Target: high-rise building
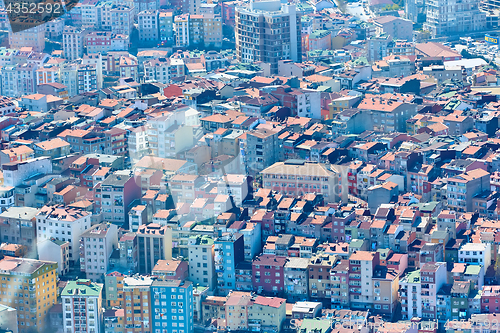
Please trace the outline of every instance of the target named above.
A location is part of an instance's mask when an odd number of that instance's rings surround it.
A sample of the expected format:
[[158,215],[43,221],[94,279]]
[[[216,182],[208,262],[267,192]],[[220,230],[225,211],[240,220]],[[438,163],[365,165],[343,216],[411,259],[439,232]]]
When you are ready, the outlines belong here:
[[80,279],[75,281],[69,281],[66,285],[61,294],[63,312],[64,332],[84,333],[96,333],[101,331],[102,307],[102,286],[92,282],[87,279]]
[[151,297],[150,288],[154,280],[147,276],[135,276],[133,277],[125,277],[123,280],[123,293],[125,316],[124,322],[126,331],[135,333],[144,332],[151,332],[151,318],[152,314],[151,307]]
[[189,14],[182,14],[184,15],[179,15],[174,18],[174,29],[175,33],[176,47],[185,47],[189,46],[190,38],[189,33],[190,35],[190,18]]
[[402,308],[401,312],[404,319],[416,317],[425,318],[430,320],[437,319],[437,294],[440,289],[446,282],[446,263],[441,262],[435,263],[425,263],[420,269],[406,274],[400,282],[400,296]]
[[84,52],[83,48],[84,44],[85,30],[83,29],[77,28],[70,26],[65,26],[63,33],[63,49],[65,58],[69,60],[75,60],[82,57]]
[[236,48],[238,61],[248,63],[260,61],[270,64],[272,73],[278,73],[278,61],[288,59],[298,62],[302,61],[301,38],[301,17],[297,14],[295,5],[291,4],[283,4],[279,1],[267,1],[257,2],[251,1],[249,7],[236,7]]
[[138,15],[138,21],[139,39],[142,41],[157,41],[159,38],[159,11],[144,10],[146,11],[141,11]]
[[486,29],[486,13],[479,10],[480,0],[429,0],[425,2],[426,10],[426,21],[423,26],[424,30],[428,30],[433,37],[442,36],[457,35],[461,33],[468,32],[481,31]]
[[140,226],[137,232],[138,252],[138,268],[140,273],[145,273],[150,274],[155,265],[158,260],[172,260],[172,228],[168,226],[164,226],[154,223]]
[[151,291],[152,303],[151,301],[152,323],[153,327],[151,332],[156,333],[170,332],[187,333],[191,333],[194,331],[193,320],[193,285],[191,281],[169,280],[162,281],[154,281],[151,287]]
[[69,260],[79,264],[80,237],[91,225],[91,214],[87,212],[61,206],[44,206],[36,216],[37,222],[37,243],[52,238],[63,241],[67,241],[70,243],[69,250]]
[[160,42],[164,42],[165,44],[169,46],[173,45],[174,41],[173,18],[173,14],[172,12],[160,11],[159,16],[159,36]]
[[24,333],[36,331],[43,332],[45,327],[46,318],[52,305],[56,304],[57,294],[56,286],[57,282],[57,263],[48,261],[43,261],[30,259],[7,257],[0,261],[0,278],[3,282],[0,286],[0,292],[2,296],[2,304],[17,308],[19,333]]
[[196,283],[202,286],[207,286],[210,290],[214,290],[216,282],[216,278],[214,262],[214,242],[212,238],[206,235],[196,235],[190,237],[188,245],[189,253],[189,279],[194,283]]
[[215,240],[215,254],[214,258],[215,262],[215,267],[217,274],[218,289],[223,295],[235,288],[236,282],[235,269],[238,263],[244,260],[244,238],[242,234],[221,233]]
[[80,241],[80,263],[81,271],[86,273],[87,278],[95,282],[104,282],[104,277],[108,269],[110,256],[118,245],[118,229],[116,225],[104,223],[93,226],[82,234]]

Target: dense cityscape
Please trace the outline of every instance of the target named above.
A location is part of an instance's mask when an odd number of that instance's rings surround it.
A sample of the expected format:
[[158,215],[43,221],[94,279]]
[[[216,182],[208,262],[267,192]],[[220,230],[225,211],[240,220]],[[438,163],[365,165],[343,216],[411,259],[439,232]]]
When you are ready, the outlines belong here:
[[496,333],[500,331],[500,169],[500,70],[499,29],[500,4],[499,0],[234,0],[107,0],[5,2],[0,7],[0,333],[216,333],[239,332],[286,333]]

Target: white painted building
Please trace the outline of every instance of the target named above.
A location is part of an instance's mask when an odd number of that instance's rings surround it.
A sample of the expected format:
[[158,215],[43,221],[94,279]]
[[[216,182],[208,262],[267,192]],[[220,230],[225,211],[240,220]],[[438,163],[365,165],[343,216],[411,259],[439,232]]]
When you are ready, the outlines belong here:
[[108,269],[109,263],[109,259],[114,249],[118,247],[118,229],[116,225],[107,223],[103,223],[93,226],[82,234],[80,240],[80,270],[86,273],[86,277],[94,282],[104,283],[104,277]]
[[468,263],[474,265],[483,265],[486,271],[491,264],[491,243],[466,243],[459,249],[458,254],[458,259],[460,263]]
[[66,285],[61,294],[63,313],[63,322],[64,332],[81,333],[94,333],[101,332],[102,308],[102,286],[92,282],[86,278],[74,281],[69,281]]
[[37,244],[47,239],[53,238],[58,240],[67,241],[70,243],[70,248],[69,259],[79,265],[80,249],[80,237],[85,231],[91,227],[91,213],[62,206],[44,206],[36,216],[37,234]]
[[57,268],[57,272],[60,276],[64,275],[69,272],[70,265],[69,252],[69,247],[70,245],[68,241],[57,240],[53,238],[44,240],[37,245],[38,248],[39,260],[50,261],[54,261],[58,264]]

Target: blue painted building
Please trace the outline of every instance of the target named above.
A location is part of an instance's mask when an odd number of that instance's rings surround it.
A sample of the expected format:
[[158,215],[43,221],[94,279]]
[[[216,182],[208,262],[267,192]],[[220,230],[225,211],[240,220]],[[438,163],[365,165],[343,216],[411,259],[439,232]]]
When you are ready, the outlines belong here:
[[222,233],[214,240],[214,248],[215,252],[214,257],[215,265],[215,269],[217,276],[217,286],[219,293],[225,295],[231,290],[234,290],[236,286],[236,268],[237,264],[244,260],[244,238],[242,234],[236,233],[235,234],[229,233]]
[[194,329],[193,322],[194,311],[193,292],[193,286],[190,281],[170,280],[159,280],[153,282],[151,287],[152,307],[151,305],[152,315],[152,333],[193,333]]

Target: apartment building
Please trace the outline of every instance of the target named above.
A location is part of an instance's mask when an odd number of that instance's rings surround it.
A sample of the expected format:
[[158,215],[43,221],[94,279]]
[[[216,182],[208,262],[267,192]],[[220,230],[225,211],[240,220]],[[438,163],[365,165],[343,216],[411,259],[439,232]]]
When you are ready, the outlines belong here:
[[155,223],[151,223],[147,225],[143,225],[138,228],[137,235],[138,271],[142,274],[150,274],[155,265],[158,260],[172,260],[172,228],[169,226],[162,226]]
[[159,36],[160,42],[164,43],[168,46],[172,46],[174,43],[174,30],[173,26],[174,22],[173,18],[173,14],[172,12],[160,11],[159,16]]
[[308,295],[311,300],[320,301],[330,300],[331,298],[330,290],[331,286],[330,279],[331,281],[330,272],[331,269],[341,258],[335,255],[319,253],[319,254],[313,256],[309,260],[309,272],[308,287],[309,285]]
[[116,5],[109,10],[111,26],[111,31],[116,34],[120,34],[129,35],[132,31],[134,20],[134,8],[129,7],[124,5]]
[[1,75],[2,85],[2,95],[14,97],[18,97],[26,95],[35,94],[37,91],[37,75],[36,71],[39,66],[35,63],[20,63],[18,64],[7,65],[3,67]]
[[481,31],[486,30],[486,13],[480,10],[480,1],[476,0],[459,1],[455,0],[433,0],[425,2],[426,14],[426,21],[423,26],[425,30],[430,31],[432,37],[442,36],[457,35],[468,32]]
[[174,21],[174,27],[175,35],[176,47],[188,47],[190,42],[190,15],[188,14],[181,15],[175,16]]
[[139,40],[144,41],[157,41],[159,38],[159,12],[154,10],[147,10],[141,11],[138,15],[138,22]]
[[101,332],[102,324],[102,286],[92,282],[87,279],[81,279],[74,281],[68,281],[61,294],[63,317],[63,326],[65,332],[85,333],[92,332],[96,333]]
[[[44,332],[46,320],[50,309],[57,301],[57,265],[55,262],[21,258],[8,257],[0,260],[0,278],[2,282],[0,286],[0,291],[2,295],[2,303],[9,306],[13,307],[17,310],[18,322],[18,330],[20,333],[37,332]],[[24,290],[24,293],[19,291]]]
[[179,333],[189,333],[194,331],[194,323],[193,319],[194,313],[193,284],[191,281],[171,280],[159,280],[153,282],[151,286],[151,298],[152,328],[151,332],[156,333],[161,333],[167,331],[176,331]]
[[146,81],[154,81],[159,82],[165,84],[170,84],[172,78],[179,77],[185,75],[185,65],[183,59],[167,58],[160,57],[155,59],[150,60],[144,63],[144,77]]
[[380,261],[378,252],[357,251],[352,253],[349,259],[349,290],[351,309],[364,309],[371,308],[373,304],[373,272]]
[[63,241],[52,238],[53,239],[47,239],[37,244],[38,252],[38,258],[41,260],[48,260],[53,261],[57,263],[57,271],[58,275],[63,276],[68,273],[70,268],[69,249],[70,243],[67,241]]
[[148,139],[149,145],[154,155],[163,158],[174,158],[181,151],[191,148],[194,144],[194,131],[192,126],[184,126],[184,112],[180,112],[179,114],[168,115],[154,118],[148,122]]
[[[46,29],[44,25],[39,25],[29,29],[20,31],[14,33],[9,30],[9,47],[15,49],[20,49],[26,47],[32,47],[34,52],[43,52],[45,45],[45,31]],[[11,21],[11,25],[15,24],[15,20]]]
[[254,259],[252,263],[252,273],[253,279],[252,284],[257,293],[264,293],[268,295],[280,295],[284,294],[284,268],[288,258],[281,256],[262,254]]
[[63,241],[67,241],[70,243],[69,250],[69,260],[76,265],[79,265],[80,249],[80,238],[83,233],[91,227],[91,213],[80,210],[62,206],[45,206],[36,214],[37,238],[37,243],[52,238]]
[[104,277],[108,269],[110,256],[118,246],[118,229],[115,224],[102,223],[93,226],[87,230],[81,235],[80,242],[80,267],[82,272],[85,272],[87,278],[94,282],[104,283]]
[[188,242],[189,276],[189,280],[196,284],[207,287],[211,291],[215,289],[217,281],[217,275],[215,271],[214,250],[214,240],[209,236],[203,235],[190,236]]
[[217,193],[220,195],[229,195],[232,199],[233,204],[237,207],[239,207],[247,197],[249,189],[248,180],[247,176],[243,174],[228,174],[223,176],[221,180],[217,184]]
[[222,20],[220,15],[208,14],[202,14],[203,28],[203,42],[206,47],[213,47],[220,48],[222,45],[223,34],[222,31]]
[[476,169],[455,176],[448,179],[447,186],[447,199],[448,197],[447,205],[449,209],[459,212],[473,211],[473,197],[485,191],[490,189],[490,174],[486,171],[482,169]]
[[0,229],[1,241],[9,243],[19,244],[27,247],[29,253],[35,256],[37,247],[34,241],[36,238],[36,217],[39,209],[28,207],[11,207],[0,214]]
[[376,27],[376,33],[381,34],[385,33],[391,38],[393,39],[409,41],[413,41],[413,22],[409,20],[402,18],[397,17],[390,15],[384,15],[374,19],[374,23]]
[[116,173],[108,176],[100,185],[100,191],[96,190],[95,195],[96,201],[100,201],[101,210],[95,213],[102,213],[104,220],[112,222],[121,225],[128,222],[128,214],[130,209],[130,205],[135,199],[139,199],[141,195],[141,191],[134,176],[126,175]]
[[402,308],[402,315],[404,319],[410,319],[414,317],[426,318],[428,320],[434,320],[438,318],[437,314],[438,304],[438,292],[447,281],[447,275],[446,264],[443,262],[425,263],[421,268],[406,274],[400,281],[400,289],[399,294],[401,298]]
[[332,308],[341,309],[349,308],[350,301],[349,286],[349,259],[343,259],[338,261],[331,267],[330,272],[330,288]]
[[463,263],[467,263],[473,265],[480,265],[484,266],[485,272],[491,264],[492,260],[491,243],[465,243],[459,248],[458,253],[458,262]]
[[[278,162],[267,168],[261,171],[263,182],[263,188],[270,189],[292,196],[298,196],[309,193],[322,194],[326,202],[338,202],[339,198],[343,198],[347,196],[347,191],[339,187],[340,173],[332,166],[328,166],[319,163],[294,160],[289,160],[285,162]],[[347,187],[347,182],[341,183]]]
[[238,61],[246,63],[251,63],[260,61],[271,64],[271,73],[278,74],[278,60],[290,59],[296,62],[301,62],[302,58],[301,31],[301,16],[297,14],[295,5],[291,4],[283,4],[279,1],[266,1],[264,2],[251,2],[248,7],[236,7],[235,16],[236,51]]
[[148,276],[134,276],[132,277],[125,277],[123,280],[123,308],[125,312],[124,327],[128,332],[138,333],[147,332],[151,332],[152,328],[152,319],[153,313],[151,309],[151,286],[154,280]]
[[2,164],[10,162],[23,161],[30,159],[34,157],[34,150],[27,146],[23,145],[21,145],[21,146],[9,148],[10,149],[4,149],[0,151],[0,163]]
[[222,294],[234,289],[236,285],[236,276],[235,278],[236,267],[240,262],[244,260],[244,236],[238,233],[219,233],[218,237],[215,238],[214,243],[214,251],[215,271],[217,274],[217,288]]
[[65,58],[71,61],[82,58],[84,53],[84,40],[86,33],[85,29],[83,29],[71,26],[65,26],[63,33],[63,52]]
[[250,329],[265,331],[281,332],[286,316],[286,300],[278,297],[270,297],[256,296],[253,301],[248,310],[248,317],[249,315],[248,324]]

